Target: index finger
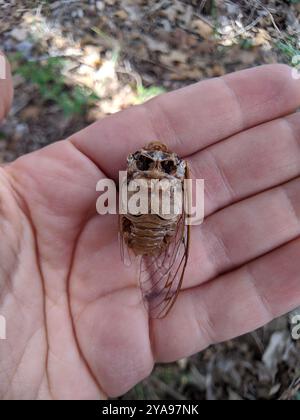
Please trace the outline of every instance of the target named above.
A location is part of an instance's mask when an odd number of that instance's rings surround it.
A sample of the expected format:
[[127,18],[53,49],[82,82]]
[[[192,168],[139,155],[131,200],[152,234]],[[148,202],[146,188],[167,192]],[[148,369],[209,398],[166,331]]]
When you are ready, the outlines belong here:
[[122,169],[128,153],[136,150],[150,141],[159,140],[166,144],[181,156],[188,156],[206,147],[241,131],[290,113],[300,105],[300,81],[293,78],[291,68],[285,65],[278,65],[263,66],[238,72],[219,78],[204,81],[170,93],[162,95],[140,106],[136,106],[106,118],[73,135],[70,139],[76,147],[92,160],[110,177],[116,177],[118,170]]

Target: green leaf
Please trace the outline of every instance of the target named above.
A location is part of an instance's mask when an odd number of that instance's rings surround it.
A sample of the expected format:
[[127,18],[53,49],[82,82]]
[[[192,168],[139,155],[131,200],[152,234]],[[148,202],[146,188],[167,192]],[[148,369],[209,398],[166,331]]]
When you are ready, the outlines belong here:
[[[44,101],[52,101],[59,106],[62,111],[67,115],[71,115],[81,113],[87,106],[91,105],[100,98],[91,91],[78,86],[70,87],[66,82],[63,75],[63,69],[67,62],[64,58],[58,57],[51,57],[41,62],[37,61],[24,61],[24,58],[18,65],[16,72],[24,77],[29,82],[37,86],[40,94]],[[20,56],[14,58],[20,61]]]
[[137,103],[142,103],[148,100],[165,92],[165,89],[162,87],[155,86],[149,87],[144,87],[143,85],[139,85],[137,89]]

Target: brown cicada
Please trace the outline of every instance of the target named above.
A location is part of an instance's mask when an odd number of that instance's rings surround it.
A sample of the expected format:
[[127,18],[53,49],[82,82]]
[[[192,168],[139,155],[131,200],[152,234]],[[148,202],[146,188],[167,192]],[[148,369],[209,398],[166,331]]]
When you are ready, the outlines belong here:
[[[186,223],[184,181],[188,176],[188,169],[187,162],[179,158],[177,154],[173,153],[163,143],[153,142],[136,152],[128,156],[127,163],[127,177],[125,185],[128,202],[134,193],[130,187],[131,182],[143,182],[144,191],[139,190],[139,201],[146,201],[146,212],[134,212],[126,207],[127,211],[120,216],[121,251],[124,263],[131,255],[140,257],[140,264],[139,281],[144,301],[151,317],[156,318],[162,318],[167,315],[173,306],[181,288],[189,253],[189,227]],[[169,204],[167,212],[162,206],[164,190],[168,192]]]

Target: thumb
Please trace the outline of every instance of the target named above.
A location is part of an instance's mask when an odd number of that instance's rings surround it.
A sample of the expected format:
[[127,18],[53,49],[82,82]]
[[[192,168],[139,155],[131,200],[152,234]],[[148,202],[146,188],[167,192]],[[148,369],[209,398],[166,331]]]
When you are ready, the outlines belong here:
[[4,54],[0,50],[0,121],[6,116],[10,108],[12,102],[13,94],[13,88],[11,75],[10,66]]

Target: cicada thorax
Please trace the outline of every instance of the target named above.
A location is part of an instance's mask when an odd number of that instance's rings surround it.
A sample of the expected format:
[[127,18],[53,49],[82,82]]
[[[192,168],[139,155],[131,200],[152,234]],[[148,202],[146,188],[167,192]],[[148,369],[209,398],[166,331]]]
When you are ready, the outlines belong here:
[[[184,181],[187,171],[186,162],[172,152],[163,144],[155,142],[128,156],[127,165],[127,197],[128,203],[127,212],[121,216],[120,223],[121,236],[125,245],[132,253],[141,257],[140,282],[141,288],[149,309],[151,316],[158,317],[164,316],[167,309],[169,310],[180,288],[188,254],[188,231],[185,226],[184,205]],[[136,189],[131,187],[134,184],[139,186],[138,195],[141,212],[133,211],[129,201],[136,195]],[[160,298],[164,304],[160,305]],[[145,206],[141,206],[141,201]]]

